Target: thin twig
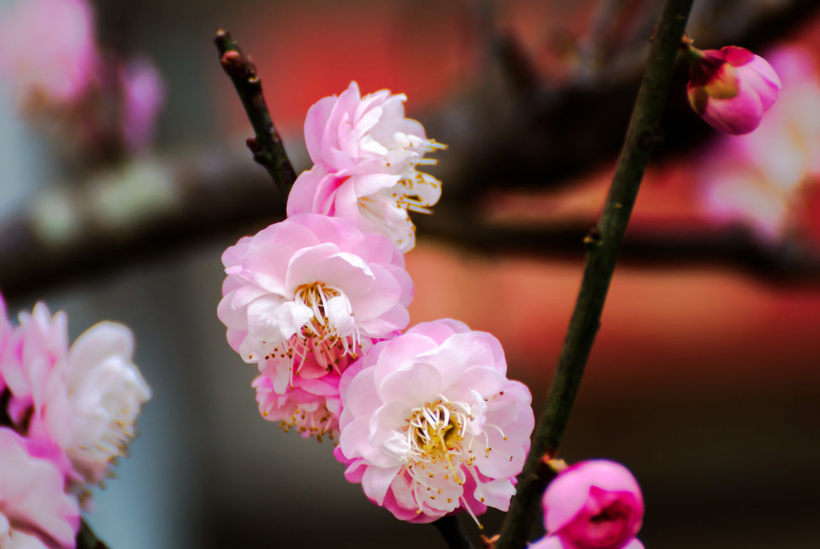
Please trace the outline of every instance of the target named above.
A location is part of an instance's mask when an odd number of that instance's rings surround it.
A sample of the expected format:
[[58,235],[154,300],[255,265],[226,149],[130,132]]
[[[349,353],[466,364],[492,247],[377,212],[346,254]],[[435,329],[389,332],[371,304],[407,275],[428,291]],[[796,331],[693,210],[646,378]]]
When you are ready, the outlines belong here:
[[99,539],[90,527],[85,520],[81,520],[80,528],[76,537],[76,549],[108,549],[107,545]]
[[583,279],[550,392],[536,429],[532,445],[509,512],[502,527],[496,549],[524,548],[531,527],[539,513],[539,500],[549,480],[538,474],[538,465],[544,455],[555,455],[567,423],[600,322],[605,300],[625,232],[656,137],[655,133],[659,124],[668,93],[679,48],[693,0],[667,0],[654,38],[648,61],[627,134],[601,218],[586,239],[588,253]]
[[475,549],[469,539],[465,530],[456,515],[447,515],[437,520],[432,523],[439,531],[450,549]]
[[13,423],[8,413],[8,404],[10,400],[11,396],[11,391],[7,388],[2,392],[0,392],[0,427],[13,427]]
[[247,139],[247,145],[254,156],[254,160],[265,168],[273,179],[283,197],[287,197],[296,178],[296,174],[283,145],[282,140],[274,125],[263,95],[261,81],[252,60],[242,52],[226,30],[221,29],[216,33],[215,42],[219,52],[221,65],[226,73],[231,79],[241,100],[247,115],[253,127],[256,137]]

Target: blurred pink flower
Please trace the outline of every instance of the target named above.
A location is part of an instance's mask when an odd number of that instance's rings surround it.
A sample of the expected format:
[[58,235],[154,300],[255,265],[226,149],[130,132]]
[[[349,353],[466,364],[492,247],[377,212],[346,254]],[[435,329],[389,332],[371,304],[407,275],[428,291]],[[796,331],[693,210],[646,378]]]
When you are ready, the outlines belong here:
[[366,496],[376,504],[387,508],[399,519],[414,522],[430,522],[455,511],[465,510],[474,517],[484,512],[488,505],[505,511],[514,492],[515,477],[522,469],[534,424],[529,390],[521,383],[507,379],[504,353],[498,340],[488,333],[471,331],[462,323],[452,320],[441,320],[418,325],[392,340],[378,343],[359,361],[346,370],[342,377],[340,391],[342,405],[340,444],[334,453],[339,461],[348,465],[345,477],[351,482],[361,483]]
[[726,221],[740,221],[750,226],[760,238],[770,241],[777,241],[789,230],[799,230],[796,212],[807,184],[813,184],[820,173],[820,109],[816,108],[820,100],[820,82],[812,57],[796,47],[782,47],[766,55],[784,82],[780,99],[771,109],[755,132],[737,137],[723,137],[710,147],[704,161],[699,164],[698,174],[703,188],[703,200],[708,211],[718,219]]
[[544,523],[548,536],[531,547],[538,549],[642,549],[642,545],[635,537],[641,528],[644,510],[643,498],[637,482],[629,471],[620,464],[604,460],[582,462],[572,466],[561,472],[549,485],[543,497]]
[[35,434],[40,420],[44,430],[67,454],[76,471],[80,473],[86,482],[98,483],[103,480],[113,458],[122,455],[135,434],[134,425],[143,403],[151,398],[150,389],[132,360],[134,344],[132,332],[126,326],[111,322],[101,322],[91,327],[74,342],[69,350],[64,368],[56,371],[42,412],[35,414],[31,429]]
[[0,74],[11,81],[24,105],[41,100],[48,103],[63,104],[75,102],[86,89],[94,75],[96,59],[92,9],[85,0],[19,0],[0,16]]
[[162,76],[153,64],[147,58],[139,58],[120,68],[120,84],[122,88],[123,99],[122,112],[123,125],[122,130],[125,143],[131,150],[140,150],[150,143],[155,127],[158,114],[164,103],[165,97],[165,86]]
[[[314,380],[328,375],[339,376],[349,360],[354,359],[375,340],[394,336],[410,322],[407,308],[413,296],[412,281],[404,268],[404,257],[385,237],[362,233],[351,221],[312,214],[295,215],[271,226],[227,249],[222,258],[227,275],[217,314],[226,327],[228,343],[247,363],[255,363],[270,382],[274,393],[284,395],[293,389],[315,393],[315,386],[298,380]],[[265,400],[262,410],[275,417],[289,405],[283,399]],[[267,382],[259,381],[263,392],[267,390]]]
[[440,182],[428,174],[417,171],[416,166],[434,164],[435,160],[423,159],[424,154],[443,146],[426,137],[424,129],[418,122],[404,117],[404,94],[392,95],[386,89],[360,98],[357,82],[352,82],[347,90],[338,96],[325,97],[309,109],[305,124],[305,141],[315,167],[301,174],[294,185],[288,201],[288,215],[308,212],[346,218],[357,223],[363,231],[388,236],[396,247],[405,252],[413,248],[415,241],[414,227],[407,210],[428,213],[440,196]]
[[41,455],[43,451],[36,442],[30,441],[4,426],[0,431],[0,506],[0,547],[34,549],[50,547],[55,543],[64,548],[75,548],[75,535],[79,527],[79,506],[76,498],[66,494],[64,490],[65,482],[60,470],[50,461]]
[[11,395],[8,405],[8,412],[13,422],[20,427],[23,422],[30,422],[33,412],[44,408],[46,399],[45,390],[52,379],[54,370],[64,364],[67,358],[68,347],[67,334],[67,318],[64,312],[57,312],[53,317],[45,304],[37,303],[31,313],[21,312],[19,316],[20,325],[13,330],[6,341],[0,361],[0,373],[4,378]]
[[759,126],[764,114],[775,102],[782,85],[776,72],[766,60],[743,48],[728,45],[720,50],[698,50],[690,46],[690,56],[693,60],[690,66],[690,80],[687,87],[688,95],[691,106],[704,120],[716,129],[723,132],[737,135],[749,133]]
[[52,317],[46,305],[38,302],[32,313],[20,313],[20,324],[11,334],[0,358],[0,373],[5,379],[11,394],[8,411],[12,421],[32,439],[55,445],[63,451],[68,458],[64,472],[75,482],[83,481],[97,483],[103,479],[113,458],[121,455],[134,434],[134,424],[142,403],[150,399],[150,390],[132,361],[133,337],[127,326],[109,322],[100,323],[87,330],[69,349],[67,342],[67,320],[64,313],[59,312]]

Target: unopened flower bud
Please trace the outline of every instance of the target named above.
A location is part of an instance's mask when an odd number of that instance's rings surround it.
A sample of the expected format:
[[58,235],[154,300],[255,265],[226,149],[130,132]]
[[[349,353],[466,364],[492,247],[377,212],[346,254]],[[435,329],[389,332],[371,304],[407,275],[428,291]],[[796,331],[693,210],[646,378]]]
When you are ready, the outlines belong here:
[[579,463],[563,470],[548,487],[543,498],[544,524],[548,535],[531,546],[531,549],[643,549],[641,542],[635,538],[642,524],[644,509],[642,494],[636,480],[626,468],[619,464],[604,460],[593,460]]
[[719,50],[699,50],[688,44],[690,59],[690,80],[687,87],[689,101],[692,107],[706,122],[719,131],[736,135],[746,134],[757,128],[764,114],[774,103],[782,86],[778,75],[766,60],[746,49],[734,46],[726,46]]

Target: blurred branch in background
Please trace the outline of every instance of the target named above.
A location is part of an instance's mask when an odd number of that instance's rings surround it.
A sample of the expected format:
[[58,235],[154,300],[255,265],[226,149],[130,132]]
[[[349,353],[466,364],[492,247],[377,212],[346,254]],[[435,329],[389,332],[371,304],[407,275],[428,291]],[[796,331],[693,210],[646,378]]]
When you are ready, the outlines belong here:
[[[493,63],[501,63],[500,76],[512,79],[507,86],[478,87],[478,91],[456,98],[422,120],[431,135],[452,146],[436,174],[448,188],[433,217],[416,216],[421,234],[491,254],[533,254],[539,257],[583,257],[582,241],[594,217],[513,228],[485,222],[477,207],[488,194],[515,187],[546,189],[569,184],[568,178],[610,162],[618,150],[639,79],[640,62],[645,58],[646,39],[627,41],[616,63],[603,63],[600,68],[559,87],[531,81],[535,75],[527,66],[527,53],[511,36],[501,37],[493,47],[502,48]],[[223,148],[199,154],[127,163],[70,186],[54,186],[31,198],[28,208],[0,225],[0,286],[6,295],[38,294],[48,288],[109,272],[223,236],[230,239],[273,222],[285,207],[268,179],[238,151]],[[711,227],[638,226],[631,228],[623,252],[624,263],[642,266],[720,265],[778,282],[816,283],[820,278],[819,252],[790,244],[765,244],[743,228],[715,230]],[[820,8],[819,4],[805,0],[786,0],[776,3],[757,1],[739,4],[727,1],[706,3],[694,14],[690,29],[697,28],[699,44],[737,43],[754,47],[789,34]],[[683,92],[687,70],[680,65],[675,84],[681,92],[671,97],[661,126],[677,129],[656,152],[683,153],[711,130],[690,112]],[[484,29],[493,41],[500,35]]]
[[[33,198],[29,209],[0,225],[0,286],[6,296],[31,296],[60,285],[101,276],[143,261],[173,255],[187,246],[199,246],[220,236],[232,240],[245,232],[257,230],[278,219],[284,207],[268,176],[249,163],[243,153],[220,150],[162,162],[134,163],[77,185],[49,189]],[[820,253],[788,244],[766,244],[741,227],[728,229],[655,225],[637,224],[627,236],[622,254],[622,263],[647,268],[678,268],[682,266],[717,266],[733,269],[774,282],[820,284]],[[420,234],[483,254],[581,259],[585,251],[582,242],[591,225],[591,221],[574,220],[534,227],[507,227],[478,221],[468,210],[448,204],[431,216],[415,216]]]
[[[570,178],[598,164],[612,161],[619,150],[638,87],[648,45],[645,32],[638,40],[627,41],[623,48],[613,49],[598,69],[556,86],[545,80],[529,94],[471,93],[457,98],[423,121],[428,133],[440,141],[452,145],[436,176],[447,184],[446,198],[454,202],[471,200],[487,189],[510,188],[553,188],[566,185]],[[688,29],[701,45],[738,44],[757,51],[792,32],[820,10],[820,4],[807,0],[786,0],[775,3],[764,0],[740,3],[726,0],[706,3],[693,17]],[[671,94],[661,122],[661,128],[675,127],[675,133],[667,135],[656,151],[662,155],[696,145],[715,133],[692,114],[684,88],[688,79],[688,65],[680,62],[674,77]],[[659,3],[639,14],[641,18],[657,19]],[[521,74],[514,67],[498,70],[502,74]],[[495,60],[510,59],[503,52],[496,55]],[[509,88],[520,89],[513,81]]]

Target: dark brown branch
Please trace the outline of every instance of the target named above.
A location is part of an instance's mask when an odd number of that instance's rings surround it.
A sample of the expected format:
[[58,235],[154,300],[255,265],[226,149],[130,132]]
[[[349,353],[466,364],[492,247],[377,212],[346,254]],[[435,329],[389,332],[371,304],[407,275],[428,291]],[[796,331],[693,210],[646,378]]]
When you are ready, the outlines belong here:
[[544,456],[556,456],[564,433],[600,323],[605,301],[635,201],[654,145],[656,133],[671,84],[675,63],[693,0],[666,0],[663,13],[654,35],[645,71],[621,152],[601,217],[584,240],[588,250],[583,278],[547,401],[538,420],[526,462],[499,536],[495,549],[523,549],[539,511],[540,500],[547,483],[538,473]]
[[457,515],[447,515],[437,520],[432,523],[439,531],[450,549],[474,549],[474,548],[466,532]]
[[[775,285],[816,287],[820,282],[820,256],[810,244],[802,245],[797,242],[767,243],[758,239],[749,228],[740,225],[718,228],[710,226],[691,226],[683,229],[679,226],[664,227],[656,224],[651,227],[633,226],[625,239],[620,259],[624,266],[648,269],[714,268],[728,270]],[[475,223],[456,216],[435,216],[429,217],[416,216],[419,235],[445,242],[481,255],[494,256],[522,256],[554,259],[583,260],[585,250],[582,244],[592,225],[589,221],[575,220],[537,227],[506,227]]]
[[296,173],[288,157],[281,138],[274,125],[263,95],[261,81],[257,74],[256,68],[251,59],[242,52],[226,30],[220,29],[216,34],[215,43],[219,52],[221,65],[232,81],[254,130],[256,137],[247,139],[247,145],[253,154],[254,160],[265,168],[273,179],[283,198],[287,197],[296,178]]

